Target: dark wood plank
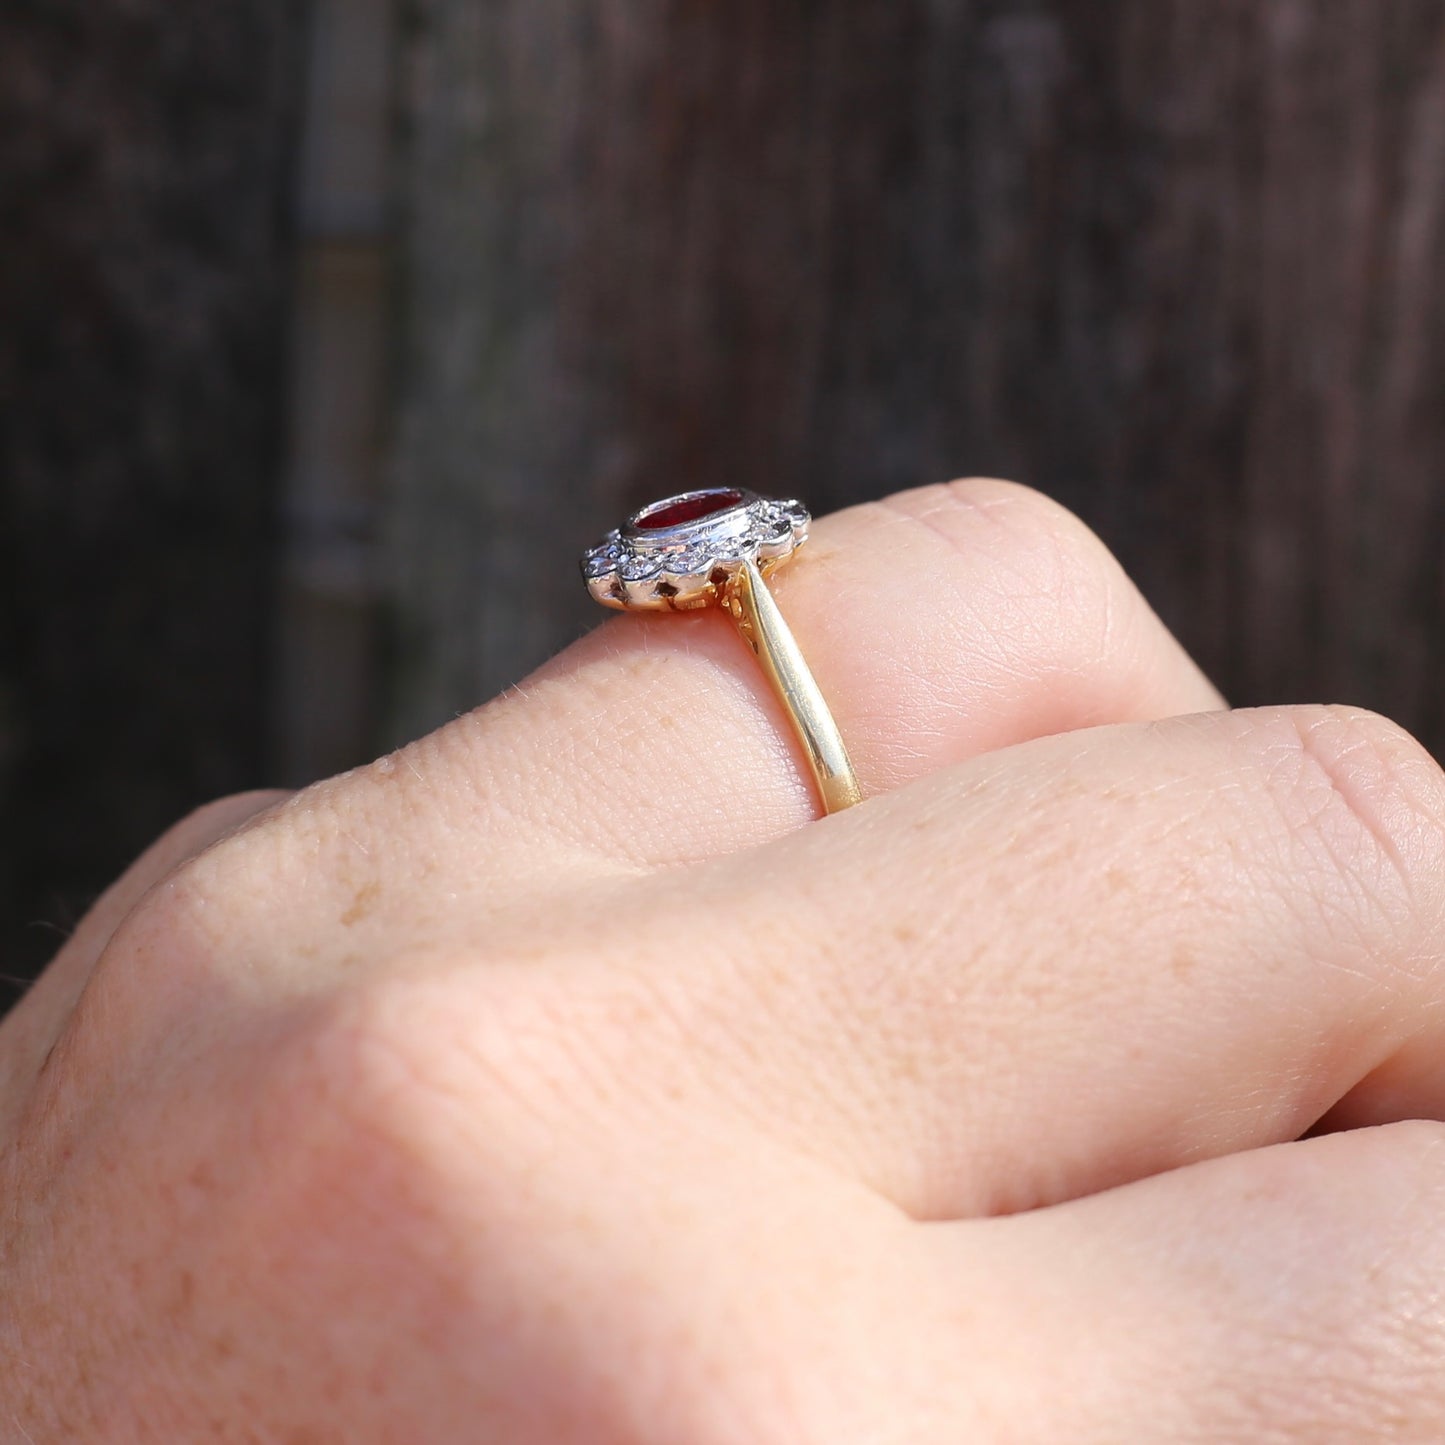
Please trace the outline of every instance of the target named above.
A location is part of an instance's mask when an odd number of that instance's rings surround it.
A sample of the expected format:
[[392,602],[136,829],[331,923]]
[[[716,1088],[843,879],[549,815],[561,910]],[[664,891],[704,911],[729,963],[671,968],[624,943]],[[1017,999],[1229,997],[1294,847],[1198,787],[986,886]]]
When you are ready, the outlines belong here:
[[633,499],[724,478],[805,495],[822,508],[965,471],[1009,474],[1055,493],[1100,528],[1178,632],[1238,701],[1336,697],[1384,708],[1445,747],[1441,633],[1445,442],[1445,4],[1440,0],[753,0],[417,1],[407,54],[406,340],[397,514],[397,735],[428,725],[512,680],[589,619],[571,574],[571,551]]
[[[1445,0],[733,0],[412,0],[405,8],[393,490],[388,522],[392,739],[432,725],[506,684],[594,618],[572,573],[575,550],[631,503],[662,490],[729,479],[809,497],[820,509],[964,471],[1010,474],[1057,494],[1101,529],[1175,628],[1237,700],[1339,696],[1391,711],[1445,751],[1444,487],[1445,231]],[[195,799],[258,781],[267,701],[289,182],[303,7],[256,1],[195,17],[153,3],[25,5],[0,3],[0,790],[0,928],[67,920],[123,857]],[[53,944],[39,931],[0,965],[20,970]]]
[[186,8],[151,0],[11,4],[0,7],[0,580],[0,972],[25,975],[128,856],[200,800],[262,782],[274,565],[273,524],[281,431],[292,158],[305,7],[281,0]]

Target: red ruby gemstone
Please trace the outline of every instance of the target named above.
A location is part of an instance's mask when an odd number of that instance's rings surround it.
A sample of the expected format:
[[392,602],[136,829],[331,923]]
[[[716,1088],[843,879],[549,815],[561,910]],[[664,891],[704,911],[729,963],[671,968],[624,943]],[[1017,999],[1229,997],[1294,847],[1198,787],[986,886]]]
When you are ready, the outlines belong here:
[[646,509],[638,515],[633,525],[637,531],[661,530],[700,520],[735,507],[744,500],[741,490],[724,488],[705,491],[694,495],[663,501]]

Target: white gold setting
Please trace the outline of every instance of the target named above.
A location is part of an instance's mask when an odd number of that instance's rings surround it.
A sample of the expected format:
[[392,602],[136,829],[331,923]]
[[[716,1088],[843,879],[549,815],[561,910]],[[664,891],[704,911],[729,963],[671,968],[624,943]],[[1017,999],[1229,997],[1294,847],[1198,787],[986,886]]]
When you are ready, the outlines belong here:
[[588,590],[596,601],[616,609],[687,610],[717,603],[729,581],[749,561],[765,573],[792,554],[806,541],[811,515],[800,501],[766,499],[740,488],[715,488],[680,494],[646,506],[583,555],[581,567]]

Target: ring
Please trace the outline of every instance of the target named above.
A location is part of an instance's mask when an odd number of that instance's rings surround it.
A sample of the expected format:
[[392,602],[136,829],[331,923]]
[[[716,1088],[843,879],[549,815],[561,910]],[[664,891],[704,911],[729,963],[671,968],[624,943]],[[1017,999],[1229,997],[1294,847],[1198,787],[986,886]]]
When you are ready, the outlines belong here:
[[807,539],[811,515],[799,501],[766,499],[740,488],[713,488],[680,494],[646,505],[582,556],[581,569],[590,594],[601,604],[620,610],[680,611],[722,605],[757,658],[803,746],[825,813],[834,813],[861,801],[861,792],[840,733],[764,579],[795,554]]

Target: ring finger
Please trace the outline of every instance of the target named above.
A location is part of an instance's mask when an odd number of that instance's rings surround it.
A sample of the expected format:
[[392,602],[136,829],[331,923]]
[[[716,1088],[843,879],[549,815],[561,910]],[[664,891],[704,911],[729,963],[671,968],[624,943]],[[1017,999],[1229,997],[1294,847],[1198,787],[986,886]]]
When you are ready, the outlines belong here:
[[[646,870],[714,857],[790,832],[816,815],[816,805],[791,732],[753,657],[718,609],[615,619],[560,655],[522,687],[376,764],[309,789],[265,826],[213,860],[232,899],[253,880],[252,917],[260,925],[269,914],[291,942],[286,957],[355,957],[399,941],[414,946],[423,920],[430,940],[491,929],[498,910],[535,919],[553,896]],[[890,791],[965,758],[1028,738],[1103,722],[1139,720],[1220,707],[1219,697],[1093,535],[1063,509],[1021,486],[978,480],[921,490],[822,520],[801,560],[778,573],[774,589],[848,744],[866,795]],[[259,928],[257,967],[269,967],[273,953]],[[207,879],[191,877],[203,905]]]

